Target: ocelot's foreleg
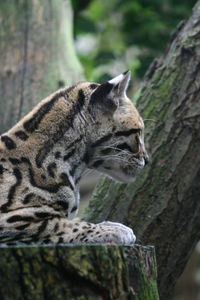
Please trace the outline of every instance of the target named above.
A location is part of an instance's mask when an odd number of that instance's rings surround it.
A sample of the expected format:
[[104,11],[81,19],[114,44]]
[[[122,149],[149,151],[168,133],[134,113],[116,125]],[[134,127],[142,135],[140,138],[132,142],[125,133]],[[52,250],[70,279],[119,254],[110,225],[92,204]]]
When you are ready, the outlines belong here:
[[[78,222],[75,220],[68,220],[64,217],[60,217],[59,214],[42,211],[33,212],[30,207],[30,210],[18,210],[14,212],[10,212],[6,213],[5,217],[0,220],[0,244],[26,244],[37,243],[41,244],[58,243],[71,243],[75,244],[90,243],[109,243],[113,242],[121,244],[129,244],[135,242],[135,236],[130,228],[119,223],[109,222],[103,222],[98,224],[94,224],[86,222]],[[1,230],[1,221],[5,225]]]

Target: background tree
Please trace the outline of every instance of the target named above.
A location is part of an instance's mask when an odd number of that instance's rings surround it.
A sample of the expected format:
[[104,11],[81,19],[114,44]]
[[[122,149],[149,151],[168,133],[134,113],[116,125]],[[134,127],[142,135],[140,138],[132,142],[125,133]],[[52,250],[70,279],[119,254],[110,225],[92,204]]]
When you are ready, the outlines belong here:
[[0,8],[0,71],[0,133],[2,133],[13,125],[39,101],[62,86],[76,82],[83,78],[83,70],[75,54],[73,39],[72,18],[72,13],[70,1],[50,1],[46,0],[42,1],[30,1],[24,0],[16,1],[12,0],[10,1],[0,1]]
[[126,184],[120,185],[108,179],[103,179],[97,189],[93,200],[90,205],[86,215],[86,220],[98,222],[103,219],[122,222],[133,228],[141,243],[155,245],[156,249],[158,266],[158,280],[161,299],[168,299],[176,282],[200,237],[200,182],[200,90],[199,86],[200,78],[199,67],[200,57],[199,53],[200,39],[200,1],[198,1],[189,20],[185,21],[179,26],[162,58],[154,61],[145,77],[141,94],[137,102],[137,106],[146,120],[153,119],[153,122],[148,122],[146,140],[151,156],[151,162],[138,178],[134,184]]

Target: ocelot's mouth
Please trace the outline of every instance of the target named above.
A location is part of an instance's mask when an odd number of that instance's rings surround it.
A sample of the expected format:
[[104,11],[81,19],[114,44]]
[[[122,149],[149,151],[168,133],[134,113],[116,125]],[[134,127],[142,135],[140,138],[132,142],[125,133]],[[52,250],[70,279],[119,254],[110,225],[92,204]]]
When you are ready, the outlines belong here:
[[134,158],[133,158],[129,165],[124,166],[123,164],[122,168],[123,172],[129,176],[134,176],[145,166],[145,162],[143,158],[142,159]]
[[139,158],[141,159],[137,158],[133,157],[135,158],[133,159],[135,164],[136,164],[137,167],[142,168],[145,166],[145,162],[144,158]]

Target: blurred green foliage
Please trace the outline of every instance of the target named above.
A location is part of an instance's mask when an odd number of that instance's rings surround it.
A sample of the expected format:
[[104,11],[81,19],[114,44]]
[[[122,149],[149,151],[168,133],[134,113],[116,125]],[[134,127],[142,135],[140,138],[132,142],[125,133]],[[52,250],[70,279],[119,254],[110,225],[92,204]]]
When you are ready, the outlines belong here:
[[72,0],[74,11],[74,32],[78,54],[85,69],[87,79],[92,80],[105,80],[109,77],[127,69],[132,70],[136,77],[141,78],[149,65],[154,58],[161,55],[172,33],[180,21],[190,16],[192,8],[196,1],[192,0],[116,0],[109,1],[96,0]]

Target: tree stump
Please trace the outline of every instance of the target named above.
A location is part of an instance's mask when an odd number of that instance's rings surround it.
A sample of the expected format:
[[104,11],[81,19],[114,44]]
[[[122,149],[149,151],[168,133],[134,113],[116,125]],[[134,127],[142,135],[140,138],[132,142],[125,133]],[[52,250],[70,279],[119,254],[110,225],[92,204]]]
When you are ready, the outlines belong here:
[[154,248],[151,246],[138,246],[100,245],[74,246],[58,245],[60,246],[36,247],[11,247],[0,248],[0,299],[3,300],[56,300],[63,299],[70,300],[95,300],[99,299],[112,300],[159,300],[156,283],[157,275]]

